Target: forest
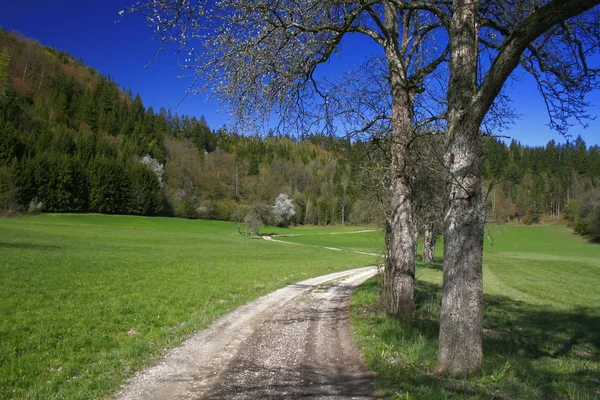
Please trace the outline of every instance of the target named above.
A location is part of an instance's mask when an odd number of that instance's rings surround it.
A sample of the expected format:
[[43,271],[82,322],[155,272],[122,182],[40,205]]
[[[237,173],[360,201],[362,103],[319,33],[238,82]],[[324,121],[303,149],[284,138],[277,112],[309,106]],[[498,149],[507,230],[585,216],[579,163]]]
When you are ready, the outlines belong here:
[[[269,211],[280,194],[287,194],[293,201],[294,213],[282,223],[323,225],[348,223],[382,225],[385,218],[386,155],[388,151],[384,140],[366,137],[335,137],[307,132],[303,134],[242,135],[227,127],[211,128],[205,119],[181,115],[170,110],[145,107],[141,98],[69,54],[11,32],[0,30],[0,209],[3,214],[46,212],[62,212],[155,215],[240,221],[250,213],[265,223],[275,223]],[[485,156],[483,169],[486,191],[488,221],[532,224],[552,220],[567,220],[579,234],[600,237],[600,149],[598,145],[589,146],[579,137],[562,144],[551,141],[544,147],[525,146],[514,140],[509,144],[486,135],[483,145]],[[418,192],[423,179],[413,179],[412,190]],[[424,171],[416,176],[435,172]]]

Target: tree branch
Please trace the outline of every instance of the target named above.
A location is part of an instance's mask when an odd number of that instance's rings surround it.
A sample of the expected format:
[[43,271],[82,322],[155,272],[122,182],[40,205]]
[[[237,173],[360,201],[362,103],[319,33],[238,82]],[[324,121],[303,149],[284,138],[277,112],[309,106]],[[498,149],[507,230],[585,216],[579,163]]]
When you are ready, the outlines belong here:
[[520,24],[516,28],[505,41],[472,102],[469,111],[470,116],[474,117],[475,122],[479,124],[491,106],[506,80],[518,64],[524,51],[530,43],[555,25],[589,10],[600,3],[600,0],[580,0],[576,1],[562,0],[553,0],[533,13]]

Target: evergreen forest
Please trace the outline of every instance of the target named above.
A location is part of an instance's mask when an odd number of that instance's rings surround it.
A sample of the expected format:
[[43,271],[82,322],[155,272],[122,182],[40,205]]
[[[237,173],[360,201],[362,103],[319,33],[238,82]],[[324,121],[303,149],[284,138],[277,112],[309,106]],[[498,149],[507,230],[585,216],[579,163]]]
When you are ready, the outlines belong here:
[[[243,135],[225,127],[211,128],[205,119],[181,115],[170,110],[145,107],[141,98],[67,53],[22,37],[17,33],[0,30],[0,209],[2,214],[45,212],[62,212],[155,215],[242,221],[251,214],[266,223],[270,222],[269,212],[280,193],[292,198],[294,210],[281,224],[383,224],[385,214],[386,152],[385,140],[366,137],[343,138],[311,133]],[[486,156],[483,170],[487,188],[488,220],[502,222],[540,223],[549,220],[568,221],[578,233],[600,237],[600,149],[598,145],[589,146],[579,137],[564,144],[550,142],[544,147],[527,147],[514,140],[509,145],[487,136],[483,147]],[[414,179],[413,191],[419,192],[421,179]],[[444,172],[440,166],[437,172],[422,171],[414,176]]]

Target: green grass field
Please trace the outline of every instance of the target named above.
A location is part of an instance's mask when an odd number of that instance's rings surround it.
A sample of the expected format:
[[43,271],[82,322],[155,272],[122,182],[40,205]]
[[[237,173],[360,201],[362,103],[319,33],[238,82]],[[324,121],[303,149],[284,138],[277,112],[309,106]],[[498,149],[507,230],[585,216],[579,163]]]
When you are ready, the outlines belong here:
[[484,247],[484,363],[482,371],[467,379],[436,372],[442,273],[441,258],[432,264],[419,263],[417,270],[417,315],[412,323],[396,321],[383,314],[378,305],[379,282],[374,278],[355,293],[352,302],[354,328],[368,366],[378,374],[377,382],[378,394],[385,398],[402,399],[490,398],[507,399],[600,399],[600,245],[591,243],[560,226],[505,226],[496,241],[493,252],[488,242]]
[[278,240],[310,246],[338,248],[346,250],[368,252],[379,254],[383,254],[385,244],[383,231],[374,228],[356,227],[344,227],[343,231],[338,227],[334,227],[327,229],[320,229],[314,232],[313,228],[301,228],[294,229],[294,236],[286,236],[285,233],[281,236],[276,237]]
[[[264,227],[260,233],[277,235],[277,239],[304,245],[294,246],[241,237],[232,223],[210,221],[95,215],[43,215],[18,219],[0,219],[0,398],[52,399],[75,398],[100,398],[109,395],[130,375],[157,359],[189,334],[208,325],[215,318],[252,299],[290,283],[333,271],[373,264],[378,258],[353,253],[357,251],[382,253],[384,237],[380,231],[361,232],[365,227],[301,227],[290,229]],[[377,395],[394,399],[497,398],[539,398],[592,399],[600,397],[600,245],[589,243],[560,226],[500,227],[493,248],[486,242],[484,256],[485,358],[483,370],[467,379],[436,373],[437,340],[442,276],[442,262],[417,265],[418,313],[412,324],[389,319],[378,306],[378,279],[369,281],[353,296],[353,326],[368,366],[377,373]],[[435,253],[441,256],[442,242]],[[323,247],[343,249],[333,252]]]
[[[189,334],[208,325],[212,320],[244,303],[290,283],[334,271],[374,264],[376,257],[298,246],[290,246],[239,236],[234,223],[194,220],[94,215],[42,215],[37,217],[0,219],[0,399],[84,399],[104,397],[116,389],[124,379],[159,357]],[[296,230],[311,234],[334,231],[314,228]],[[293,232],[289,229],[271,229],[277,233]],[[347,231],[351,228],[342,228],[335,231]]]

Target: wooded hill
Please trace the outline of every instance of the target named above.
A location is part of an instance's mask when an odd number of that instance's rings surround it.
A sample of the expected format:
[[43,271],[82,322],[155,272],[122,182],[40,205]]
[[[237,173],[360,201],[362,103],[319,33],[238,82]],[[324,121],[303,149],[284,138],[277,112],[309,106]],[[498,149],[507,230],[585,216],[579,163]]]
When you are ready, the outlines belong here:
[[508,146],[500,142],[489,140],[485,146],[486,159],[483,170],[483,174],[490,188],[487,198],[488,218],[502,221],[518,220],[528,224],[540,222],[544,218],[558,219],[563,218],[572,223],[579,234],[600,236],[600,147],[596,145],[588,148],[580,136],[566,144],[558,144],[551,140],[545,147],[524,147],[514,141]]
[[175,216],[229,219],[236,211],[259,204],[271,206],[279,193],[287,193],[293,197],[296,208],[293,223],[329,224],[350,221],[357,223],[375,223],[381,220],[382,210],[367,203],[369,195],[361,171],[367,145],[321,136],[311,136],[300,139],[287,137],[244,137],[228,132],[224,127],[213,132],[205,120],[174,114],[162,108],[157,112],[150,107],[145,108],[140,97],[122,89],[109,77],[104,76],[68,54],[2,30],[0,34],[0,79],[2,83],[0,99],[0,209],[22,211],[39,207],[48,212],[89,212]]
[[[173,114],[170,110],[145,108],[141,99],[69,54],[2,30],[0,34],[0,209],[7,211],[89,212],[176,216],[192,218],[234,219],[258,209],[270,208],[279,194],[286,193],[294,200],[295,214],[289,222],[297,224],[382,223],[384,214],[382,182],[386,182],[382,146],[379,142],[314,135],[300,137],[262,136],[241,136],[222,128],[213,130],[204,119]],[[598,146],[588,148],[580,138],[562,146],[551,141],[546,147],[525,147],[513,141],[509,146],[488,138],[484,146],[487,156],[484,168],[485,178],[491,187],[488,197],[488,218],[501,221],[518,220],[527,223],[539,222],[544,216],[569,218],[580,233],[600,235],[600,151]]]

